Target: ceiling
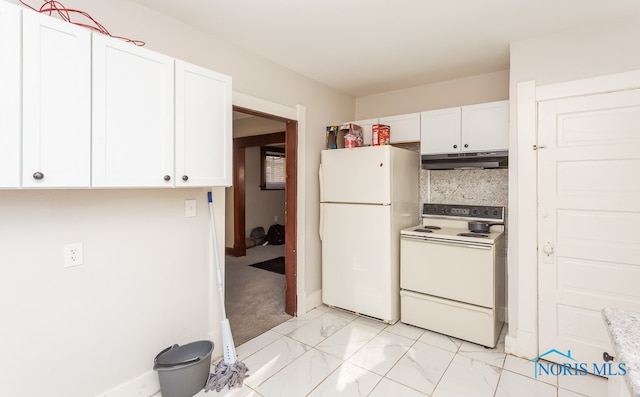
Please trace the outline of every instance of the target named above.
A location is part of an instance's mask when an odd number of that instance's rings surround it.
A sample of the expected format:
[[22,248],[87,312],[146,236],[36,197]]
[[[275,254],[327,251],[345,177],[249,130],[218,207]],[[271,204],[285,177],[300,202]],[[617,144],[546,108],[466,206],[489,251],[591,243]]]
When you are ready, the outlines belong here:
[[509,65],[509,43],[573,28],[640,21],[640,0],[315,0],[186,0],[133,0],[138,3],[181,20],[196,28],[221,37],[249,51],[298,73],[356,97],[507,69]]

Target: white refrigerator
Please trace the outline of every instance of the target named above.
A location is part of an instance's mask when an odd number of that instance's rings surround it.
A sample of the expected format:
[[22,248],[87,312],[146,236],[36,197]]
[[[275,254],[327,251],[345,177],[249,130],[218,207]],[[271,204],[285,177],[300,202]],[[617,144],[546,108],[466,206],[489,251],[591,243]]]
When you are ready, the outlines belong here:
[[322,246],[322,300],[324,304],[375,318],[391,324],[397,322],[400,316],[399,274],[400,230],[419,223],[419,178],[420,160],[417,152],[386,145],[343,149],[325,150],[321,151],[320,180],[320,235]]

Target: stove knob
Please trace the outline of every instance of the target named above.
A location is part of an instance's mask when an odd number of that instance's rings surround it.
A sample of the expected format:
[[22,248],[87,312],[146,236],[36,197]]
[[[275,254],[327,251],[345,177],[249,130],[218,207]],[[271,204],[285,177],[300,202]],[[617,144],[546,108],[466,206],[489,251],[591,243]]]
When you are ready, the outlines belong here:
[[484,215],[488,215],[489,213],[488,209],[487,211],[486,209],[484,212]]

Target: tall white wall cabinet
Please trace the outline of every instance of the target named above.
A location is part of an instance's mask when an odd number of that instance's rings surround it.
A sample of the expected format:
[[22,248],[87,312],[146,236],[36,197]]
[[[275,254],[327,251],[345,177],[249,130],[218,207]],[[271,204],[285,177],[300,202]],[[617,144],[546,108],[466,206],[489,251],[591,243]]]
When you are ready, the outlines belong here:
[[21,68],[21,39],[20,8],[10,3],[0,2],[0,186],[11,188],[20,187],[21,137],[21,116],[20,112],[21,104],[21,88],[20,84]]
[[[175,67],[175,186],[197,186],[230,185],[232,177],[231,155],[232,137],[231,125],[232,115],[232,102],[231,81],[229,77],[176,59]],[[225,131],[225,133],[214,133],[217,131]]]
[[231,186],[232,129],[231,77],[198,66],[44,15],[0,1],[0,188],[122,188]]
[[69,187],[90,187],[91,99],[91,35],[90,31],[54,18],[33,12],[24,12],[22,20],[23,55],[22,82],[23,91],[22,122],[22,187],[64,188]]
[[174,60],[170,57],[121,41],[101,35],[93,35],[93,187],[160,187],[173,185],[173,136],[174,114],[173,108],[174,90]]

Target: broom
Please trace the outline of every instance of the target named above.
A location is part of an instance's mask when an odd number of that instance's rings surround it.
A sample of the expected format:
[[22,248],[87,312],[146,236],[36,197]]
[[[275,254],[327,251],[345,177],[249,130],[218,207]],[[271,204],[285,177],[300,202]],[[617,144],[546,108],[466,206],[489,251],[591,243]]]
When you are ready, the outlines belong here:
[[219,361],[215,368],[214,372],[210,374],[205,387],[206,392],[214,389],[219,393],[226,385],[230,389],[242,386],[244,378],[249,375],[245,374],[248,370],[245,364],[237,360],[237,356],[234,344],[229,321],[226,316],[223,284],[219,261],[218,250],[214,219],[213,208],[212,193],[208,191],[208,200],[211,234],[212,238],[214,261],[216,265],[218,288],[220,297],[222,318],[221,322],[222,346],[224,355],[223,359]]

